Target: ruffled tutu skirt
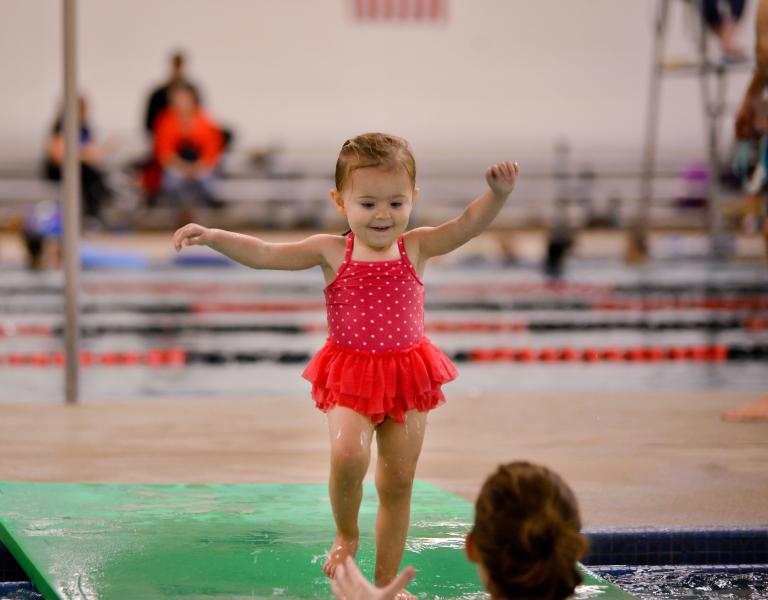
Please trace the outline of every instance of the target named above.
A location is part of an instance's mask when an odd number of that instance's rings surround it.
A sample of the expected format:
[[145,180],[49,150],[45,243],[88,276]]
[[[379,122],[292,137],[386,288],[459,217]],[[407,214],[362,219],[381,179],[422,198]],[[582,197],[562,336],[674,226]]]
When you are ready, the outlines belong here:
[[312,396],[317,407],[325,413],[337,405],[349,408],[369,417],[374,424],[382,423],[387,416],[400,423],[404,423],[404,413],[410,410],[429,411],[446,401],[440,386],[456,378],[457,371],[450,359],[427,339],[423,338],[421,342],[407,349],[377,353],[345,349],[328,340],[312,359],[301,376],[312,383]]

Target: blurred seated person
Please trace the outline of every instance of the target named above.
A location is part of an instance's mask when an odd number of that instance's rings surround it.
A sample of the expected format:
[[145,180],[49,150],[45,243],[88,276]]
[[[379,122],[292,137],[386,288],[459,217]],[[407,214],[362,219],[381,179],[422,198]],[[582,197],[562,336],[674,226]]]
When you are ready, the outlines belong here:
[[[177,51],[172,54],[170,64],[170,72],[168,78],[151,92],[146,104],[144,123],[144,128],[152,147],[156,147],[154,138],[158,117],[169,108],[171,91],[175,86],[186,85],[191,89],[197,101],[198,106],[203,107],[203,102],[199,87],[189,79],[186,73],[186,57],[182,51]],[[153,206],[161,189],[163,172],[152,151],[152,155],[137,163],[140,184],[147,197],[148,205]],[[232,143],[233,135],[231,130],[219,127],[222,137],[222,143],[224,150]]]
[[169,107],[157,117],[154,130],[155,146],[155,158],[162,169],[162,191],[170,197],[176,205],[188,210],[193,202],[201,202],[211,207],[220,207],[221,203],[214,198],[213,190],[217,167],[221,158],[223,142],[220,129],[201,108],[194,88],[186,83],[179,83],[170,90]]
[[738,44],[737,40],[738,26],[744,12],[746,0],[701,0],[701,10],[704,21],[708,27],[717,37],[723,55],[726,60],[744,60],[746,56],[744,51]]
[[202,105],[201,95],[197,86],[188,79],[185,73],[186,58],[182,51],[175,51],[171,57],[169,78],[163,83],[152,91],[148,99],[145,113],[144,126],[147,135],[152,139],[154,135],[155,127],[157,119],[169,106],[169,99],[172,88],[180,84],[185,84],[191,88],[197,99],[198,103]]
[[61,261],[61,242],[63,221],[60,204],[56,201],[46,200],[37,203],[25,211],[21,223],[21,233],[23,244],[26,250],[27,266],[31,270],[52,269],[60,268]]
[[[104,156],[103,150],[95,141],[89,121],[88,104],[84,97],[80,96],[78,100],[81,189],[82,206],[87,225],[102,222],[102,210],[106,201],[112,197],[112,193],[106,183],[106,179],[103,168]],[[45,178],[50,181],[61,181],[65,146],[63,130],[63,111],[60,111],[48,137],[46,146],[43,170]]]

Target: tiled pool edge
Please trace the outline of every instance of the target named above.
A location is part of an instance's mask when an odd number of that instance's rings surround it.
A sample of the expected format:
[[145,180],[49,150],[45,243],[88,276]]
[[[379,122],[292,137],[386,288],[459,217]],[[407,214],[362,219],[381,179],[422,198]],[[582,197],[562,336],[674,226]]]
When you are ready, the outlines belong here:
[[640,566],[645,565],[768,565],[768,526],[764,528],[727,528],[705,529],[639,529],[617,530],[593,530],[585,532],[590,542],[590,549],[582,562],[590,568],[606,565]]
[[30,578],[21,567],[8,549],[0,542],[0,583],[9,582],[13,582],[30,581]]

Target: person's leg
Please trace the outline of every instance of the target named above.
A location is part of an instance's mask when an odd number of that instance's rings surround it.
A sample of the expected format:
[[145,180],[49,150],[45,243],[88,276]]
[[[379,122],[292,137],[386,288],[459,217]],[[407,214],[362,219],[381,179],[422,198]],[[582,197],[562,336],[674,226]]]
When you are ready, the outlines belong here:
[[105,182],[105,175],[99,170],[81,161],[81,193],[83,201],[83,211],[85,216],[100,219],[102,215],[102,211],[105,201],[109,199],[110,195],[110,191]]
[[170,200],[176,210],[176,226],[179,227],[196,219],[192,207],[195,195],[195,189],[196,183],[179,171],[172,169],[167,169],[163,172],[162,183],[162,191]]
[[171,200],[175,206],[182,206],[185,202],[185,197],[186,179],[183,174],[173,169],[164,169],[162,176],[162,182],[161,189]]
[[[766,397],[746,405],[741,406],[733,410],[725,412],[721,414],[721,419],[725,421],[740,422],[768,421],[768,395]],[[764,206],[764,210],[762,218],[763,227],[762,231],[765,245],[766,257],[768,259],[768,196],[763,198]]]
[[716,31],[722,25],[722,16],[719,9],[719,0],[702,0],[701,5],[702,16],[705,22],[711,29]]
[[221,208],[223,204],[216,196],[217,179],[213,171],[202,174],[197,180],[198,190],[202,203],[210,208]]
[[[702,5],[702,15],[704,20],[707,25],[717,36],[722,50],[725,55],[732,57],[740,56],[744,53],[738,46],[736,42],[736,37],[738,21],[743,11],[743,3],[735,2],[731,2],[721,6],[720,0],[703,0]],[[720,10],[725,7],[725,11]]]
[[27,251],[27,267],[33,270],[41,269],[42,264],[42,259],[44,244],[44,237],[40,232],[28,230],[23,230],[22,234]]
[[729,17],[723,20],[722,24],[717,31],[718,38],[723,52],[727,58],[734,58],[743,57],[744,52],[737,43],[738,23]]
[[731,16],[734,21],[740,21],[743,15],[745,6],[745,0],[729,0],[728,4],[729,6]]
[[[768,258],[768,214],[763,215],[763,239],[765,248],[766,258]],[[768,213],[768,199],[766,199],[766,213]]]
[[418,459],[420,454],[427,422],[427,413],[414,410],[406,413],[404,425],[388,419],[377,428],[378,459],[376,471],[376,483],[379,499],[379,506],[376,525],[376,551],[375,584],[380,587],[387,585],[395,578],[403,556],[410,518],[411,493]]
[[362,495],[362,485],[370,460],[370,447],[374,426],[368,418],[346,407],[337,406],[328,413],[331,453],[331,463],[329,483],[329,492],[337,533],[323,569],[326,575],[333,578],[337,566],[350,555],[355,556],[359,540],[358,516]]
[[736,422],[768,421],[768,396],[764,398],[730,411],[725,412],[721,414],[721,419],[725,421]]

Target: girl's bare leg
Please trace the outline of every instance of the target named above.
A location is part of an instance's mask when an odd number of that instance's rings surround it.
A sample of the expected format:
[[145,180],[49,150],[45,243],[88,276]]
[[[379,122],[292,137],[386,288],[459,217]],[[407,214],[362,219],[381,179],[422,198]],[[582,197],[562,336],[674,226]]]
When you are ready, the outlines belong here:
[[329,483],[329,492],[337,533],[323,568],[324,573],[329,577],[334,576],[337,565],[341,563],[350,555],[354,557],[357,549],[359,537],[358,516],[362,495],[362,485],[370,460],[370,446],[374,427],[368,418],[348,408],[337,406],[328,412],[331,454],[331,463]]
[[388,419],[377,428],[378,461],[376,471],[376,483],[379,499],[379,506],[376,525],[376,553],[375,582],[376,586],[383,587],[392,581],[396,575],[403,556],[409,524],[411,494],[417,463],[423,442],[427,419],[427,413],[414,410],[405,414],[405,425]]

